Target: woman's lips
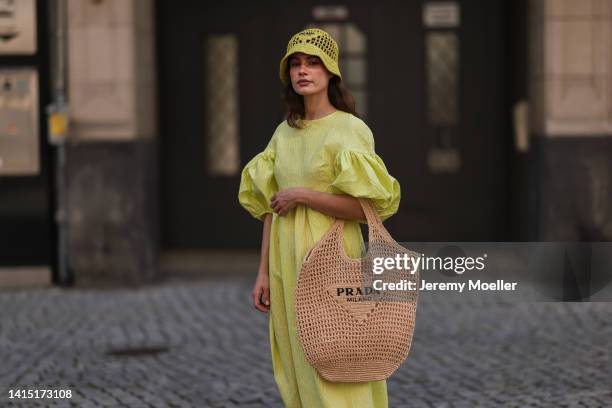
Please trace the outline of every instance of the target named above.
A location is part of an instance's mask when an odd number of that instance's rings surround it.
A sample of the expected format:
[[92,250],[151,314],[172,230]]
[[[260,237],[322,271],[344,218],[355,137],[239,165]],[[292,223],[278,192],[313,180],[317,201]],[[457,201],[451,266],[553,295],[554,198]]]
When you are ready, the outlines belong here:
[[307,85],[311,83],[311,81],[298,81],[298,85],[305,86],[303,85]]

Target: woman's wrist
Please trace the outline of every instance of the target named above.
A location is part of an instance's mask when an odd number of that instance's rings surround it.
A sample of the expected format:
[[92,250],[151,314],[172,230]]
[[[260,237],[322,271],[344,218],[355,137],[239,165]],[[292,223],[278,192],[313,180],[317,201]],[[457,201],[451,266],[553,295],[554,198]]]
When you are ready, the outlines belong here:
[[312,197],[313,193],[316,193],[312,190],[307,188],[302,188],[299,195],[298,196],[298,204],[302,204],[308,206],[310,206],[312,202]]
[[268,271],[269,267],[267,264],[260,264],[260,265],[258,268],[258,274],[268,275]]

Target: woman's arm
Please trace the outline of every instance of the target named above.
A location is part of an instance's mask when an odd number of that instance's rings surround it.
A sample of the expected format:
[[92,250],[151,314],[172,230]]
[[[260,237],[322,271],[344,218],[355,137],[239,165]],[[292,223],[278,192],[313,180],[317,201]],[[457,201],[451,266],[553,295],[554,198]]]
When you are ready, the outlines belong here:
[[262,239],[260,258],[259,273],[263,273],[268,274],[269,251],[270,239],[270,234],[272,218],[272,214],[268,212],[265,216],[263,224]]
[[349,195],[339,195],[321,192],[305,188],[297,187],[299,188],[290,188],[281,190],[272,197],[271,204],[271,208],[277,213],[282,216],[299,204],[303,204],[318,211],[334,217],[342,219],[359,220],[365,221],[365,215],[361,206],[356,198]]
[[270,307],[269,296],[269,254],[270,234],[272,218],[272,214],[268,212],[265,216],[263,226],[261,250],[261,254],[257,277],[252,293],[253,305],[259,310],[263,312],[268,312]]

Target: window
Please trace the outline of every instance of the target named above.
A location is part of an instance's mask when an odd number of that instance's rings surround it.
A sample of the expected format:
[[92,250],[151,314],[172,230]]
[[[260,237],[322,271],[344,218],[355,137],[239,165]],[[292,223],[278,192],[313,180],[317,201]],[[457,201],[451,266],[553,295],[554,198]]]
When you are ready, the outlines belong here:
[[239,142],[239,99],[238,76],[238,41],[235,35],[229,34],[216,34],[208,36],[205,46],[205,128],[207,167],[208,174],[213,175],[229,176],[236,175],[240,171]]
[[365,35],[355,24],[348,22],[331,22],[329,23],[311,23],[304,28],[313,27],[322,29],[329,33],[336,41],[340,50],[339,67],[343,77],[343,83],[348,88],[355,99],[357,113],[365,119],[368,111],[367,72],[367,40]]
[[445,126],[456,125],[458,121],[458,69],[459,65],[458,40],[456,33],[452,32],[435,31],[426,34],[426,56],[427,88],[429,119],[432,124]]

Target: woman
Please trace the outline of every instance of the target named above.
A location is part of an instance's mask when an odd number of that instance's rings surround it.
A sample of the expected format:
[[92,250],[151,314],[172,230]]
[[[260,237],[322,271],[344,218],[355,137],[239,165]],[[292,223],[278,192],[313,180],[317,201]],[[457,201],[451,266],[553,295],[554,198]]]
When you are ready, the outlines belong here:
[[383,162],[375,152],[372,132],[364,122],[355,116],[353,99],[342,85],[338,62],[338,46],[330,35],[323,30],[311,28],[295,34],[289,42],[286,53],[280,64],[280,77],[286,88],[284,94],[288,109],[287,120],[278,125],[266,148],[247,163],[242,172],[238,198],[240,203],[251,215],[264,222],[259,270],[252,294],[254,306],[262,312],[269,312],[269,330],[274,376],[285,406],[289,408],[344,408],[388,407],[386,381],[354,383],[337,383],[324,380],[305,359],[298,336],[294,308],[294,291],[302,260],[307,252],[333,224],[336,218],[345,219],[344,242],[346,254],[358,259],[365,247],[359,224],[367,221],[356,197],[370,197],[383,222],[397,211],[400,199],[399,182],[389,174]]

